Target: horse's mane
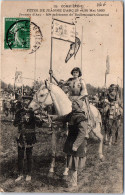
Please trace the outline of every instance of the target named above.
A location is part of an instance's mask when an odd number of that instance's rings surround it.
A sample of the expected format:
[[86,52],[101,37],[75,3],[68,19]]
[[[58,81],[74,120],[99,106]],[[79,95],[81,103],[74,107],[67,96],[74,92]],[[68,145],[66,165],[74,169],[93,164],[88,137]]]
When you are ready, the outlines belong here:
[[59,115],[65,115],[71,112],[72,108],[72,106],[71,108],[72,104],[68,97],[60,87],[54,84],[51,84],[51,93],[52,99],[53,101],[57,111]]

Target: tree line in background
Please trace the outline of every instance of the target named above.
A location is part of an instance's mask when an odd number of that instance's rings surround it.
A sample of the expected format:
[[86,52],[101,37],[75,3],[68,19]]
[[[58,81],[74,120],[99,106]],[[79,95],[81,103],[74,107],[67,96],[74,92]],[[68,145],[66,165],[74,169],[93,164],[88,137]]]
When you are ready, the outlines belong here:
[[[42,81],[38,82],[40,81],[34,81],[33,84],[33,86],[31,87],[27,85],[24,85],[23,88],[24,92],[28,92],[32,93],[33,91],[37,91],[43,83]],[[95,87],[90,84],[86,84],[86,85],[88,92],[89,95],[93,95],[101,93],[104,89],[103,87]],[[6,82],[1,81],[1,89],[9,93],[15,92],[14,91],[14,85],[5,83]],[[121,96],[121,90],[119,86],[119,93]]]

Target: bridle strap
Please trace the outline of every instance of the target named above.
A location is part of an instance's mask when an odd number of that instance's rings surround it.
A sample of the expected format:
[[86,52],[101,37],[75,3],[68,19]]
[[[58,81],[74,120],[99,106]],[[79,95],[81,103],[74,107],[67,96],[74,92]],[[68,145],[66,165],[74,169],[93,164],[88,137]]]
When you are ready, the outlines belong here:
[[[41,104],[38,100],[38,96],[37,93],[35,94],[36,96],[37,97],[33,98],[33,101],[39,105],[41,107],[42,107],[43,103],[44,105],[47,99],[49,94],[50,94],[50,96],[52,100],[53,103],[53,99],[52,96],[51,91],[47,86],[47,82],[45,82],[45,85],[48,90],[48,93],[47,93],[45,98],[43,102]],[[37,108],[36,110],[38,110]]]
[[37,92],[36,94],[36,98],[33,98],[33,101],[39,105],[41,108],[41,105],[45,104],[46,100],[47,100],[48,96],[50,93],[49,91],[46,95],[46,96],[43,102],[41,104],[38,100]]

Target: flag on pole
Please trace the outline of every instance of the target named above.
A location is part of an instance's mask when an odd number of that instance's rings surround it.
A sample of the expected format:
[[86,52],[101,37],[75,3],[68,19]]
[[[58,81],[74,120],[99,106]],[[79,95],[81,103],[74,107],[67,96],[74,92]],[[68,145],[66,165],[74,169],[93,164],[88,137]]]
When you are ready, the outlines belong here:
[[66,41],[70,42],[75,43],[75,24],[65,22],[60,20],[54,19],[53,18],[52,27],[52,38],[53,38]]
[[66,64],[70,58],[74,55],[74,57],[75,57],[79,49],[81,43],[79,38],[77,36],[75,39],[75,43],[70,44],[70,48],[66,57],[65,62]]
[[16,71],[15,76],[15,83],[22,83],[22,72],[20,71]]
[[109,59],[109,55],[107,55],[106,62],[106,74],[109,74],[110,72],[110,66]]

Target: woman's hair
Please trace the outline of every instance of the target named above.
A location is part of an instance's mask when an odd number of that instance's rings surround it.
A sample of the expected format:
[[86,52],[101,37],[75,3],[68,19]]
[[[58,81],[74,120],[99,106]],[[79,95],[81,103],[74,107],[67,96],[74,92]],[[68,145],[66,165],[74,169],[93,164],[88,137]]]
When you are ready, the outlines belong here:
[[73,75],[74,70],[75,71],[79,72],[79,77],[82,76],[82,73],[79,67],[76,67],[72,69],[71,74]]

